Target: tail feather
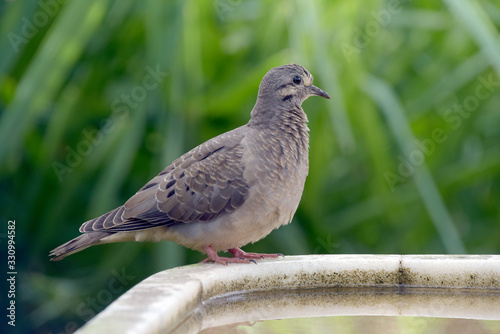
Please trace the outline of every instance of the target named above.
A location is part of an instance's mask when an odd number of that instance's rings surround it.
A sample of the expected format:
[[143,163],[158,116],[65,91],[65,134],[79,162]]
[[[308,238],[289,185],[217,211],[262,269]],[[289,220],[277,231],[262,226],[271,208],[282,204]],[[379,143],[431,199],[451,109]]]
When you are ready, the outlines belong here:
[[103,238],[113,233],[106,232],[89,232],[81,235],[73,239],[54,249],[50,252],[49,256],[54,256],[49,260],[54,261],[59,261],[72,254],[80,251],[93,245],[98,243]]

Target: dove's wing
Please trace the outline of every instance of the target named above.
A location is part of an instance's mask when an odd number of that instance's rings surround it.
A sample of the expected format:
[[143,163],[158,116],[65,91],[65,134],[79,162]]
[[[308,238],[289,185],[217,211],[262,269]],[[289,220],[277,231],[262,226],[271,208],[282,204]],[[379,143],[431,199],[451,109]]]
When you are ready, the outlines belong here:
[[241,127],[208,141],[185,154],[168,166],[159,174],[143,187],[122,206],[95,219],[88,221],[81,226],[80,232],[108,231],[113,232],[139,230],[162,225],[166,226],[197,221],[208,222],[221,215],[232,212],[243,204],[248,196],[248,187],[243,176],[244,167],[242,162],[243,150],[241,143],[243,137]]

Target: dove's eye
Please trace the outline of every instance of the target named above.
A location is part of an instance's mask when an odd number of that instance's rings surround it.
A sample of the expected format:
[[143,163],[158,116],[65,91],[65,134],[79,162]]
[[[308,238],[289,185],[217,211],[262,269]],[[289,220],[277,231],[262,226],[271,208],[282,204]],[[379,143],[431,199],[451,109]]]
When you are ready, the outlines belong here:
[[302,80],[300,76],[294,76],[293,78],[293,82],[298,85],[299,84],[303,81]]

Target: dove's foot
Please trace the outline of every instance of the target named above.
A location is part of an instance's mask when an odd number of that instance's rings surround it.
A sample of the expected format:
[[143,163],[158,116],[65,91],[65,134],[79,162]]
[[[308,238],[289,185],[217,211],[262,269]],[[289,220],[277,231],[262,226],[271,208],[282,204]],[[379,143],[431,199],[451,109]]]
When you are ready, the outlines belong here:
[[248,253],[244,251],[239,248],[235,248],[227,250],[235,257],[233,258],[246,259],[257,259],[272,258],[276,258],[280,256],[283,257],[284,255],[279,253],[275,254],[255,253]]
[[239,248],[233,248],[228,250],[233,256],[232,258],[222,257],[217,254],[212,248],[211,246],[205,246],[204,249],[208,257],[199,263],[213,262],[225,265],[229,263],[256,263],[254,259],[275,258],[284,255],[282,254],[249,253],[243,251]]
[[[248,259],[243,258],[239,257],[231,257],[233,258],[222,257],[218,256],[217,252],[214,251],[211,247],[212,246],[205,246],[204,249],[208,257],[199,263],[213,262],[218,263],[223,265],[227,265],[229,263],[256,263],[252,258]],[[235,254],[230,250],[233,255]],[[244,253],[244,252],[240,250],[240,251]]]

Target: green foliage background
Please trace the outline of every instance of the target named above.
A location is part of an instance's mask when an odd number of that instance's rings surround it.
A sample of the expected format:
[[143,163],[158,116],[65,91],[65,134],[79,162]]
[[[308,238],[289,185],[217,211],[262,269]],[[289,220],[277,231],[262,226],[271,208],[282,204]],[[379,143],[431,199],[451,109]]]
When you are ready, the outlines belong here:
[[[154,244],[127,243],[93,247],[58,263],[48,262],[48,251],[77,235],[80,224],[121,204],[177,156],[208,139],[247,122],[261,78],[272,67],[292,62],[304,65],[315,77],[315,84],[329,93],[333,100],[310,98],[303,106],[311,122],[310,175],[294,222],[244,250],[293,254],[330,253],[422,254],[427,253],[498,253],[500,249],[500,35],[500,3],[495,0],[450,0],[284,1],[228,0],[202,1],[74,0],[70,1],[1,1],[0,5],[0,199],[2,224],[16,220],[18,330],[42,332],[71,332],[136,283],[157,271],[202,260],[203,256],[169,242]],[[110,293],[109,284],[118,272],[131,276]],[[164,72],[155,88],[146,79],[150,71]],[[6,254],[6,227],[1,237],[2,253]]]

